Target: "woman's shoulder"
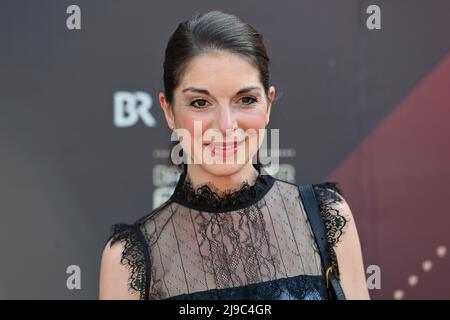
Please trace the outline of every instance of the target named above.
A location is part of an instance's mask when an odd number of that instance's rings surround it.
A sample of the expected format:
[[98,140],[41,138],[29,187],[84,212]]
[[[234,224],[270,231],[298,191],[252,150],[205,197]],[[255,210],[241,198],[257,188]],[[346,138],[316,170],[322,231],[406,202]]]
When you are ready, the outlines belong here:
[[352,219],[352,215],[348,205],[343,195],[342,190],[337,182],[329,181],[325,181],[313,185],[314,190],[321,215],[325,226],[327,238],[331,252],[331,262],[338,274],[340,274],[339,269],[338,262],[336,254],[336,250],[343,238],[343,236],[346,232]]
[[330,204],[337,203],[345,201],[342,190],[338,183],[333,181],[325,181],[321,182],[312,184],[316,196],[317,202],[325,204]]
[[345,230],[350,219],[351,212],[349,212],[347,203],[345,199],[341,188],[337,182],[327,181],[313,184],[313,187],[318,205],[323,219],[325,220],[328,233],[329,233],[331,245],[335,247]]
[[[147,295],[147,280],[150,276],[150,271],[148,270],[150,263],[148,249],[149,241],[145,226],[150,221],[170,205],[171,201],[167,200],[149,213],[144,215],[132,223],[116,223],[111,226],[109,236],[103,249],[102,260],[102,276],[105,280],[110,274],[114,279],[114,285],[119,287],[114,289],[115,292],[119,292],[121,298],[145,299]],[[103,296],[108,297],[110,291],[108,286],[112,281],[103,281]]]
[[349,222],[351,213],[348,209],[348,205],[345,199],[341,188],[337,182],[333,181],[321,181],[323,182],[312,183],[312,185],[316,199],[321,215],[324,220],[329,242],[332,247],[335,247],[338,242],[345,231]]

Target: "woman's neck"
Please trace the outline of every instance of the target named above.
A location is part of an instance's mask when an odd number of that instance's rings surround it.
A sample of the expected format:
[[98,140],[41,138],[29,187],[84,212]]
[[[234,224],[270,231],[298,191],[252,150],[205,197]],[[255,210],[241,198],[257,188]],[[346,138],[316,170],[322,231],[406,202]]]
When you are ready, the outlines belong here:
[[227,175],[215,175],[208,172],[203,168],[199,165],[193,164],[187,164],[187,177],[195,190],[199,186],[206,184],[214,186],[214,191],[220,195],[227,191],[239,189],[245,180],[250,186],[254,185],[259,174],[258,170],[254,167],[252,163],[249,163],[237,172],[233,174]]

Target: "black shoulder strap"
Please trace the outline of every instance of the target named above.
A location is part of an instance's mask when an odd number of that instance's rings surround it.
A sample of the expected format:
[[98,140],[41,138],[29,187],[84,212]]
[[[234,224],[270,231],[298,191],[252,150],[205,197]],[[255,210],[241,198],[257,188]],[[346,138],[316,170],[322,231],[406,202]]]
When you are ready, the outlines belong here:
[[328,278],[331,285],[329,289],[333,289],[331,293],[334,298],[340,300],[344,300],[345,296],[338,280],[333,272],[327,272],[329,267],[331,266],[331,256],[329,244],[327,239],[325,226],[319,208],[312,184],[305,184],[299,186],[300,195],[312,230],[318,247],[321,258],[323,269],[324,272],[328,274]]

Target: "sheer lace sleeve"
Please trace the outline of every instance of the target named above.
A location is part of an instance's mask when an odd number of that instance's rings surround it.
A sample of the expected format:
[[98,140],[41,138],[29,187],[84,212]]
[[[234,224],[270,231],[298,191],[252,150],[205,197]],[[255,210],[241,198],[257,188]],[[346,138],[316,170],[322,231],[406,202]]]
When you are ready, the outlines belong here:
[[324,221],[327,235],[327,239],[330,246],[331,256],[331,262],[339,276],[339,271],[337,259],[335,252],[335,250],[342,236],[345,232],[349,219],[342,210],[338,210],[338,205],[345,201],[340,190],[339,189],[336,182],[325,182],[313,185],[322,217]]
[[130,273],[128,282],[129,290],[132,291],[138,292],[141,300],[146,298],[148,291],[148,284],[147,265],[149,262],[146,241],[138,225],[136,224],[131,225],[125,224],[116,224],[111,227],[110,243],[111,247],[115,243],[119,241],[123,242],[124,246],[120,263],[128,267]]

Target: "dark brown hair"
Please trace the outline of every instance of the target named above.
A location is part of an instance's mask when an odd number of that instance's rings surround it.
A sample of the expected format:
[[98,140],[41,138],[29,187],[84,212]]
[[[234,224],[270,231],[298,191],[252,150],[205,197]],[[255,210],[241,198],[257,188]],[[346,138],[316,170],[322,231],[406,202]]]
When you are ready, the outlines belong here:
[[167,100],[171,105],[173,102],[173,92],[178,85],[183,74],[187,66],[192,59],[198,55],[210,51],[226,51],[240,55],[254,65],[259,71],[261,81],[267,96],[269,85],[269,58],[262,37],[254,28],[237,16],[216,11],[211,11],[204,14],[199,14],[195,15],[188,20],[181,23],[169,39],[165,52],[165,59],[163,65],[164,73],[163,77],[164,81],[164,92]]

